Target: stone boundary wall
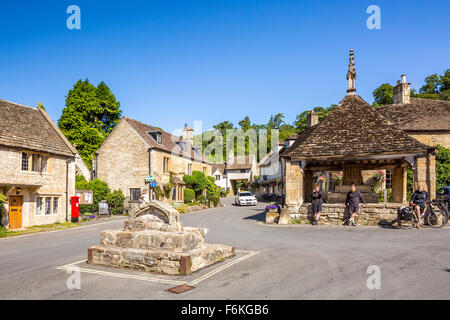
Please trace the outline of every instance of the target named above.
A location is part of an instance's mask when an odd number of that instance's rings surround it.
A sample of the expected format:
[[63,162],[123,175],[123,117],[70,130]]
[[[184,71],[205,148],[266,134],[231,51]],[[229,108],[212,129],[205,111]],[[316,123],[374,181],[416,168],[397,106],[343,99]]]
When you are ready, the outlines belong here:
[[[374,204],[368,204],[364,208],[361,204],[359,214],[355,221],[362,225],[378,225],[381,223],[390,223],[396,220],[398,208],[405,205],[400,203],[378,203]],[[320,218],[319,223],[323,224],[342,225],[349,216],[348,209],[344,207],[344,204],[330,204],[324,203],[322,212]],[[290,215],[292,220],[298,220],[311,221],[313,218],[312,208],[311,204],[302,204],[304,205],[289,208]]]

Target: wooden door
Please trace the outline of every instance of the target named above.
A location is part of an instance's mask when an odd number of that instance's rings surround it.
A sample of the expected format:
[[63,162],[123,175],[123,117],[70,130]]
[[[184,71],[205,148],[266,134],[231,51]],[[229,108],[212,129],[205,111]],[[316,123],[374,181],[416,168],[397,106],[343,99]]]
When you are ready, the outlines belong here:
[[9,196],[9,228],[12,229],[18,229],[22,227],[22,196]]

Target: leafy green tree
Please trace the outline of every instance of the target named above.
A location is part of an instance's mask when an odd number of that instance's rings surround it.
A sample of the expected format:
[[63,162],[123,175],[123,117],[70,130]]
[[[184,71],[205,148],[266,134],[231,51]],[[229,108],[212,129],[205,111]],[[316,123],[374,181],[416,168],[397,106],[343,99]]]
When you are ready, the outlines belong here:
[[440,145],[438,145],[438,152],[436,156],[436,188],[438,189],[445,186],[450,186],[450,149],[448,149]]
[[420,93],[425,94],[437,94],[440,92],[440,88],[442,83],[440,78],[437,74],[433,74],[431,75],[426,77],[424,81],[425,85],[421,87],[420,92]]
[[[298,133],[300,133],[307,129],[308,125],[308,123],[307,118],[311,111],[305,111],[297,115],[296,120],[293,125],[296,127]],[[334,109],[337,106],[333,104],[329,107],[324,108],[322,107],[316,107],[312,110],[317,113],[318,113],[319,117],[319,123],[323,121]]]
[[278,129],[285,123],[284,118],[285,120],[285,117],[283,113],[278,113],[276,114],[271,116],[269,120],[267,125],[268,129]]
[[244,132],[251,128],[251,122],[249,117],[247,115],[244,119],[239,122],[239,124],[241,128]]
[[208,197],[215,196],[219,196],[220,194],[220,192],[218,190],[218,186],[216,185],[214,177],[208,176],[207,179],[207,186],[206,188]]
[[374,107],[393,104],[394,100],[393,95],[393,86],[387,83],[383,83],[385,84],[382,84],[377,88],[373,91],[374,103]]
[[96,87],[87,80],[79,80],[68,93],[66,97],[66,105],[58,122],[58,126],[68,139],[77,149],[80,155],[85,162],[90,167],[93,155],[103,142],[114,127],[120,120],[121,115],[120,104],[103,81]]
[[193,189],[197,197],[206,189],[207,185],[207,179],[204,173],[200,171],[193,171],[192,175],[184,175],[183,177],[183,181]]

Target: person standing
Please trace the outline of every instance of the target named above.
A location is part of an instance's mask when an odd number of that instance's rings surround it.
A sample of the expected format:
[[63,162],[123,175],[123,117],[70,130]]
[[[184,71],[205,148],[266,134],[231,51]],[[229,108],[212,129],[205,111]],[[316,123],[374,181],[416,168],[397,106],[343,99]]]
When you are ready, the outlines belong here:
[[358,215],[359,211],[359,205],[360,201],[366,204],[366,203],[359,190],[357,190],[355,185],[353,184],[352,183],[351,190],[347,194],[345,205],[348,209],[350,216],[349,222],[352,226],[356,226],[355,217]]
[[425,191],[423,187],[419,186],[412,196],[411,201],[412,206],[413,204],[415,215],[416,213],[418,221],[417,226],[417,228],[420,229],[421,217],[421,213],[424,211],[426,203],[429,199],[429,196],[427,191]]
[[313,189],[311,204],[312,202],[312,209],[314,216],[314,220],[311,225],[318,225],[318,223],[322,209],[323,200],[322,199],[322,192],[319,185],[316,185],[314,191]]

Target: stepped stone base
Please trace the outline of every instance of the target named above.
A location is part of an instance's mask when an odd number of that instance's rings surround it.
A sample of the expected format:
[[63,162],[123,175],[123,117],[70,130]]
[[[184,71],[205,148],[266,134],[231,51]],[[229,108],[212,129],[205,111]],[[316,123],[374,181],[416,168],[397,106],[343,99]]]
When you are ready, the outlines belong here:
[[105,245],[94,246],[88,249],[88,263],[92,264],[116,267],[142,271],[153,272],[172,275],[181,275],[181,261],[182,257],[187,257],[190,264],[190,272],[195,272],[202,268],[206,267],[234,256],[235,252],[233,247],[216,244],[205,244],[204,247],[191,250],[184,252],[173,252],[169,250],[151,250],[132,248],[126,248],[114,246],[103,246]]
[[[377,203],[375,204],[368,204],[367,207],[360,206],[360,211],[358,217],[356,218],[356,222],[362,225],[378,225],[385,222],[387,224],[391,223],[396,220],[398,208],[405,205],[400,203]],[[324,203],[323,206],[319,222],[321,224],[342,225],[349,216],[347,208],[345,208],[343,203],[337,204]],[[295,220],[312,221],[314,217],[311,204],[304,204],[300,206],[293,206],[289,207],[290,217]]]
[[183,227],[179,221],[178,212],[169,205],[159,201],[150,201],[133,209],[128,220],[124,224],[124,228],[120,230],[107,230],[100,233],[100,245],[88,248],[88,263],[92,264],[174,275],[186,275],[235,255],[234,247],[218,244],[208,244],[204,241],[208,229],[188,227]]

